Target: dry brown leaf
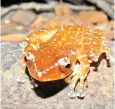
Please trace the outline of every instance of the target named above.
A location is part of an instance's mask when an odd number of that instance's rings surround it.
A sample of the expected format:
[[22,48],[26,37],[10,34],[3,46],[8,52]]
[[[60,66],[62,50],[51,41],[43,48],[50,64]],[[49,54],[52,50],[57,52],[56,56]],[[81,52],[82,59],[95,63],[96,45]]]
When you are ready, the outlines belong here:
[[25,34],[9,34],[7,35],[2,35],[1,37],[1,41],[12,42],[22,42],[25,38],[27,35]]
[[43,16],[39,16],[31,25],[32,30],[34,28],[38,28],[38,27],[43,25],[43,23],[47,22],[49,19]]
[[104,12],[94,11],[83,11],[78,14],[76,14],[76,17],[82,20],[87,21],[90,23],[95,24],[100,24],[108,22],[107,16]]
[[66,7],[62,5],[59,5],[55,7],[55,11],[56,15],[65,15],[73,13],[72,12],[72,10],[67,7]]

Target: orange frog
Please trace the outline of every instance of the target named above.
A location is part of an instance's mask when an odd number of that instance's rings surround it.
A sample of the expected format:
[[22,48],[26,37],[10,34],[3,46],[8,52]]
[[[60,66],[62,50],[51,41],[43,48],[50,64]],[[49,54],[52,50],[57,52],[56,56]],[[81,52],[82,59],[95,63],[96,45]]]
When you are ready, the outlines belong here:
[[[98,60],[98,58],[102,53],[106,53],[108,50],[108,48],[105,42],[103,31],[99,29],[92,29],[86,26],[82,25],[66,25],[68,26],[51,27],[53,28],[44,29],[34,33],[28,36],[22,44],[24,48],[23,55],[24,62],[26,66],[28,69],[30,76],[34,79],[43,82],[52,81],[61,79],[65,79],[66,82],[71,82],[70,88],[71,90],[69,94],[69,96],[73,98],[76,96],[80,97],[84,97],[83,93],[84,85],[85,80],[90,70],[90,63]],[[76,83],[78,83],[79,80],[79,89],[77,92],[75,91]]]

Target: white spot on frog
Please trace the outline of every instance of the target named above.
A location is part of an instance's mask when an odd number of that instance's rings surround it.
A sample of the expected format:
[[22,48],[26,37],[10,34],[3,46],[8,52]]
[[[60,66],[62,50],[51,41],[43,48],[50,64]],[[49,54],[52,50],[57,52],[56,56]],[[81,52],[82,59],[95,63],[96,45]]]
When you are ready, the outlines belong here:
[[75,55],[77,54],[73,51],[71,51],[72,56],[73,55]]
[[42,76],[42,72],[38,71],[40,72],[37,72],[38,76],[41,77]]
[[25,38],[28,42],[29,38],[28,37]]
[[37,52],[38,48],[38,47],[33,44],[30,44],[30,46],[32,46],[34,50],[36,50]]
[[27,58],[29,60],[33,60],[31,61],[35,62],[35,58],[33,54],[30,52],[29,51]]
[[20,44],[21,50],[23,51],[27,46],[28,45],[27,42],[23,42],[21,43]]
[[70,59],[67,57],[63,58],[62,58],[58,60],[59,65],[67,66],[65,65],[70,64]]

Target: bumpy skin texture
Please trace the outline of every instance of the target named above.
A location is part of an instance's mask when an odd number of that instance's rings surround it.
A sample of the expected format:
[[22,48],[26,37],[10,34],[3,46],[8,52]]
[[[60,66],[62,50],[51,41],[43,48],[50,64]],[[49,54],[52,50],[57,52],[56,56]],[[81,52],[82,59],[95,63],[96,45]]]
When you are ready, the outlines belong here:
[[[28,67],[30,75],[35,79],[39,81],[45,81],[43,82],[50,81],[67,78],[66,79],[67,83],[68,82],[72,81],[71,86],[74,91],[74,89],[76,84],[79,79],[80,79],[80,86],[83,90],[84,82],[90,69],[90,62],[95,61],[96,61],[101,53],[106,52],[108,48],[107,47],[105,43],[103,31],[99,29],[95,29],[93,30],[85,26],[81,25],[69,25],[67,26],[62,26],[50,28],[34,33],[28,36],[25,41],[25,48],[23,53],[24,53],[23,57],[27,57],[25,62],[27,67]],[[66,67],[66,62],[68,66],[70,67]]]

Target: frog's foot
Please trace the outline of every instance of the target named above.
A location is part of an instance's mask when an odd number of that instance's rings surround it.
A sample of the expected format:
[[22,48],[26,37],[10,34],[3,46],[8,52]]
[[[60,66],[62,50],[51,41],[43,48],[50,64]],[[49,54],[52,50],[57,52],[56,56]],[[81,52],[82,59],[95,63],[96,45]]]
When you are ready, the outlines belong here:
[[96,66],[93,70],[93,71],[97,72],[98,70]]
[[110,62],[110,60],[108,59],[106,59],[107,67],[111,67]]
[[34,89],[38,87],[38,86],[37,82],[36,84],[32,84],[31,82],[31,89]]
[[[84,83],[85,77],[85,75],[83,79],[83,76],[79,77],[80,76],[76,75],[72,78],[70,86],[71,91],[68,93],[69,97],[73,99],[73,98],[77,97],[81,99],[83,99],[85,95],[84,92]],[[80,79],[79,87],[78,85],[77,90],[76,88],[76,84],[77,84]]]
[[78,97],[79,99],[83,99],[85,96],[84,91],[83,90],[75,91],[71,90],[68,94],[68,95],[71,99],[75,99],[73,98]]
[[[71,90],[68,94],[70,98],[74,99],[77,95],[77,93],[75,91],[76,83],[77,83],[79,78],[78,77],[76,74],[71,80],[70,87]],[[69,79],[70,79],[70,78],[69,77]]]
[[83,89],[79,88],[80,89],[76,91],[76,95],[79,99],[83,99],[85,96],[84,89],[82,88]]
[[78,83],[79,81],[79,86],[77,88],[77,93],[75,95],[79,98],[84,98],[84,83],[90,68],[90,64],[88,63],[88,59],[86,55],[83,56],[85,57],[79,58],[79,60],[80,64],[75,64],[74,68],[73,69],[73,74],[74,76],[71,81],[70,87],[75,93],[76,86]]
[[111,64],[110,62],[111,56],[110,52],[106,53],[102,53],[103,56],[106,61],[107,67],[111,67],[110,63]]

